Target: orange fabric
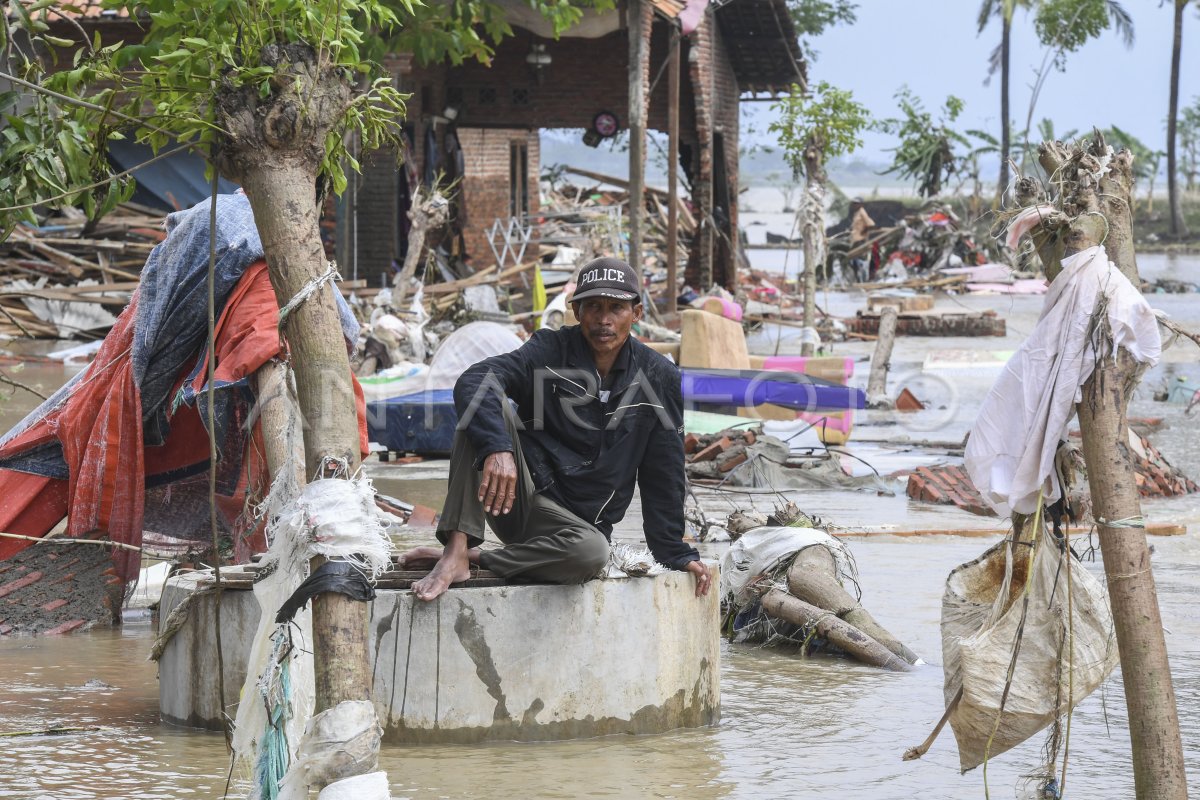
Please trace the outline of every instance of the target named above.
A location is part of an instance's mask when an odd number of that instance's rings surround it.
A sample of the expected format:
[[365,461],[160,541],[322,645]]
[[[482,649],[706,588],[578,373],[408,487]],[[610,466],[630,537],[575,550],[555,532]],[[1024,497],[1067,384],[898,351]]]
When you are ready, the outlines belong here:
[[[41,537],[68,514],[68,536],[80,536],[97,531],[107,532],[113,541],[141,546],[146,475],[159,475],[208,461],[209,437],[196,406],[183,406],[174,413],[166,442],[160,447],[144,448],[140,391],[133,380],[131,354],[137,294],[103,343],[87,374],[66,401],[0,450],[0,457],[13,455],[58,439],[71,475],[68,482],[9,470],[0,470],[0,530]],[[216,377],[219,385],[247,377],[272,358],[279,357],[278,307],[264,260],[251,265],[231,294],[216,327]],[[257,423],[246,449],[237,494],[218,501],[227,518],[236,518],[242,509],[246,491],[265,492],[266,469],[262,459],[262,435]],[[122,549],[114,552],[116,572],[127,581],[136,576],[140,565],[139,554]],[[357,379],[352,377],[363,457],[368,453],[364,395]],[[30,543],[6,538],[0,542],[0,558],[8,557]],[[193,387],[199,390],[207,379],[203,368]]]
[[[66,516],[68,500],[68,481],[10,470],[0,470],[0,531],[27,536],[42,537]],[[0,560],[6,559],[30,545],[28,541],[0,536]]]

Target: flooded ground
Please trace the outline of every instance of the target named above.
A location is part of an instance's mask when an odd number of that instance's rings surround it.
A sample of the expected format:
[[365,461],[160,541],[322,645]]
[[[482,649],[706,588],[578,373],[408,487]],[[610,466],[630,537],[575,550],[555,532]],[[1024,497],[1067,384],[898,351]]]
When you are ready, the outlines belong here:
[[[893,537],[888,529],[996,527],[998,521],[908,501],[901,481],[891,479],[892,496],[840,491],[805,491],[790,494],[803,509],[841,527],[881,532],[869,538],[848,541],[858,562],[865,607],[930,664],[909,674],[889,674],[843,661],[800,658],[789,652],[726,644],[722,648],[722,721],[717,727],[656,735],[546,744],[492,744],[471,746],[385,747],[382,759],[396,797],[653,797],[668,798],[767,797],[960,798],[985,796],[982,772],[958,775],[956,749],[949,729],[920,762],[901,762],[901,753],[924,738],[943,711],[939,617],[943,582],[950,569],[984,551],[997,538]],[[58,638],[0,640],[0,798],[168,798],[220,796],[226,787],[228,761],[221,735],[172,728],[159,722],[155,666],[145,660],[153,637],[147,620],[135,620],[122,629]],[[1036,321],[1041,298],[939,298],[938,309],[995,309],[1009,320],[1005,339],[900,339],[893,360],[893,371],[934,407],[913,418],[873,412],[861,417],[850,448],[885,474],[911,454],[895,441],[962,441],[996,368],[963,365],[955,350],[1014,350]],[[1144,504],[1149,520],[1189,524],[1188,536],[1152,539],[1157,584],[1170,653],[1191,781],[1200,788],[1200,609],[1200,501],[1194,496]],[[1079,707],[1072,724],[1067,789],[1071,797],[1114,798],[1132,796],[1133,781],[1120,672]],[[1147,376],[1130,414],[1165,418],[1165,428],[1152,439],[1170,460],[1193,477],[1200,476],[1200,438],[1181,407],[1154,402],[1150,390],[1178,376],[1200,379],[1200,350],[1179,344]],[[413,465],[372,464],[370,470],[380,490],[412,501],[437,506],[444,491],[444,461]],[[1023,777],[1040,767],[1041,736],[990,764],[987,777],[993,798],[1029,797],[1033,786]],[[1193,329],[1200,329],[1200,308],[1195,295],[1154,295],[1150,301]],[[773,496],[704,493],[700,502],[714,515],[748,503],[770,509]],[[69,374],[59,367],[30,366],[20,378],[52,389]],[[99,727],[98,731],[52,736],[4,736],[54,726]],[[862,296],[831,294],[826,300],[832,313],[851,313],[862,305]],[[1194,280],[1199,261],[1165,263],[1166,277]],[[11,425],[30,406],[17,397],[0,409],[0,425]],[[640,539],[640,523],[635,510],[616,531],[619,538]],[[836,345],[836,353],[865,359],[871,344]],[[726,545],[703,545],[706,556],[719,557]],[[779,352],[791,352],[791,340],[779,338]],[[854,380],[865,385],[865,362]]]

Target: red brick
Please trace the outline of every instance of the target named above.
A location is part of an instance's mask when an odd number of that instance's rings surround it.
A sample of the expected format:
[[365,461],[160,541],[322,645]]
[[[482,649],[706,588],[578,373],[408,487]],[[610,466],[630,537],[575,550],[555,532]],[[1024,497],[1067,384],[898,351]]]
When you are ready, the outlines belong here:
[[76,573],[68,573],[57,579],[52,581],[50,585],[57,585],[72,580],[76,577]]
[[60,598],[42,605],[41,607],[45,612],[53,611],[67,604],[68,601]]
[[741,452],[720,464],[718,468],[720,472],[725,473],[729,472],[744,463],[748,460],[748,456],[745,452]]
[[721,439],[709,445],[696,453],[692,458],[692,462],[701,462],[713,460],[720,454],[724,452],[733,445],[728,437],[722,437]]
[[415,505],[411,514],[408,520],[408,525],[415,527],[432,527],[436,522],[439,515],[435,509],[421,505]]
[[914,411],[923,410],[924,406],[919,399],[916,398],[909,389],[906,388],[901,391],[895,402],[895,408],[899,411]]
[[695,434],[687,433],[684,439],[684,453],[688,455],[694,454],[699,447],[699,439]]
[[0,599],[13,592],[26,587],[41,579],[44,574],[40,571],[36,571],[28,574],[20,578],[0,586]]
[[68,633],[84,625],[86,620],[76,619],[62,624],[52,629],[45,632],[44,635],[59,635]]
[[749,430],[744,433],[744,440],[747,445],[753,445],[756,441],[757,437],[754,431]]

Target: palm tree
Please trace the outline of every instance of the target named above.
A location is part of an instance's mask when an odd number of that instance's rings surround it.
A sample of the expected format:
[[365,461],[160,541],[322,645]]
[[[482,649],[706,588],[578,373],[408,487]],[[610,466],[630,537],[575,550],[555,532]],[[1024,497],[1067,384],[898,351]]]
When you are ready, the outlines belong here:
[[1176,164],[1177,125],[1182,34],[1184,12],[1191,0],[1174,0],[1174,30],[1170,79],[1169,110],[1167,125],[1167,172],[1170,218],[1170,233],[1177,238],[1188,234],[1182,211],[1181,201],[1177,185]]
[[[1007,188],[1009,177],[1009,155],[1011,147],[1011,124],[1009,90],[1011,27],[1017,8],[1031,9],[1039,6],[1042,0],[982,0],[977,20],[979,33],[983,32],[993,18],[999,18],[1001,23],[1001,41],[990,57],[988,74],[989,78],[999,69],[1001,76],[1001,116],[1000,169],[997,191],[998,198],[1002,198]],[[1132,45],[1134,36],[1132,20],[1129,14],[1117,0],[1103,0],[1111,25],[1122,37],[1127,47]],[[1176,3],[1187,3],[1191,0],[1175,0]],[[1044,42],[1054,46],[1055,42]]]
[[1000,159],[1000,170],[997,188],[997,196],[1002,198],[1007,188],[1009,173],[1009,155],[1011,144],[1011,119],[1009,101],[1010,50],[1012,20],[1018,6],[1028,8],[1035,0],[983,0],[978,17],[978,32],[981,34],[993,17],[999,17],[1001,21],[1001,43],[991,56],[988,74],[990,78],[999,69],[1001,77],[1001,134],[998,154]]

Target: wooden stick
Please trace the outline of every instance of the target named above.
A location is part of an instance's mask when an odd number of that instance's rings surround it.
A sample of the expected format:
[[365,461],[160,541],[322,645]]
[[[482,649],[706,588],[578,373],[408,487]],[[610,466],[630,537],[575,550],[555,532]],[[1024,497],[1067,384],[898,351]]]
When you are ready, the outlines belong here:
[[955,697],[945,711],[933,730],[923,743],[907,750],[902,757],[902,760],[907,761],[919,759],[928,751],[963,698],[964,691],[961,686]]
[[0,737],[8,738],[13,737],[37,736],[48,735],[60,735],[78,733],[96,732],[102,729],[97,726],[63,727],[56,726],[40,730],[13,731],[9,732],[0,732]]
[[142,548],[135,546],[108,540],[83,539],[70,537],[56,536],[35,537],[24,535],[4,532],[0,532],[0,537],[31,541],[35,543],[59,543],[104,545],[141,553]]

